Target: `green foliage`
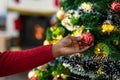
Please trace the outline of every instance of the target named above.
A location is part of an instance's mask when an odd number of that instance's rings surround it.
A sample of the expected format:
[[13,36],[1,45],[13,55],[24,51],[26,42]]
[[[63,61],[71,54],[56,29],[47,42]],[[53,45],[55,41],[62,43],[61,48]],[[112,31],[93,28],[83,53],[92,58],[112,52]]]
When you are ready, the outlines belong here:
[[38,77],[36,78],[39,80],[51,80],[52,78],[52,76],[47,72],[49,71],[44,71],[40,72]]
[[35,68],[34,70],[37,75],[37,80],[52,80],[52,75],[48,72],[50,71],[40,71],[39,69]]
[[64,10],[73,9],[74,4],[73,4],[75,0],[61,0],[61,4],[60,2],[61,8],[62,6]]
[[70,70],[69,69],[64,67],[61,63],[57,63],[57,61],[54,66],[50,67],[50,70],[53,77],[54,77],[61,74],[65,74],[69,75],[70,74]]
[[72,17],[70,20],[71,25],[73,26],[78,24],[79,22],[79,17]]
[[[75,9],[77,9],[78,6],[84,2],[90,2],[94,4],[95,2],[95,5],[99,5],[95,7],[95,11],[96,10],[99,12],[106,12],[106,9],[107,11],[109,7],[110,9],[110,5],[113,0],[61,0],[61,4],[60,4],[62,8],[63,6],[64,10]],[[104,10],[103,11],[103,9],[104,9]]]
[[51,27],[47,29],[46,34],[46,38],[48,41],[52,41],[53,40],[59,35],[64,35],[65,31],[65,29],[61,26],[57,26],[55,27]]
[[99,24],[100,21],[102,16],[103,15],[99,14],[94,15],[90,13],[87,13],[83,14],[80,18],[80,22],[78,22],[83,24],[81,25],[85,25],[85,29],[93,30],[97,28],[96,27],[100,26],[102,24]]
[[56,60],[54,64],[54,66],[50,66],[50,64],[48,68],[46,71],[42,71],[36,68],[34,70],[36,74],[37,72],[38,77],[37,75],[37,80],[52,80],[54,76],[55,78],[57,75],[64,74],[70,75],[70,70],[67,68],[66,68]]
[[61,74],[67,74],[67,75],[70,73],[69,69],[65,68],[64,67],[59,65],[58,68],[53,70],[52,73],[53,78],[54,77]]

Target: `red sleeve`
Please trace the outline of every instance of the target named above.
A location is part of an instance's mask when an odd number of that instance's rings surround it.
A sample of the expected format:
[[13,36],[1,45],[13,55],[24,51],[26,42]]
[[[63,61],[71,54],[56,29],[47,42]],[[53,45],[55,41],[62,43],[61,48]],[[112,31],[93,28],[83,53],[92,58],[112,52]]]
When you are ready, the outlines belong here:
[[46,63],[55,59],[52,54],[51,50],[51,46],[53,45],[45,45],[47,46],[42,46],[31,49],[18,51],[5,51],[7,52],[0,53],[0,77],[5,76],[6,76],[14,74],[21,72],[22,72],[33,69],[34,68],[41,65]]

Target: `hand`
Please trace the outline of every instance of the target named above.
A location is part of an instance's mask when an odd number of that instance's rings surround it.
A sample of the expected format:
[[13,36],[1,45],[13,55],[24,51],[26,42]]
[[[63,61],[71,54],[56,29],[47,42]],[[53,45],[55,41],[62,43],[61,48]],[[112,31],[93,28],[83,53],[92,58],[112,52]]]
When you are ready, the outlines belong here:
[[81,42],[80,43],[81,37],[78,37],[68,36],[64,38],[60,41],[52,46],[52,52],[54,56],[55,57],[64,56],[74,54],[72,53],[82,52],[88,49],[90,46],[83,46]]

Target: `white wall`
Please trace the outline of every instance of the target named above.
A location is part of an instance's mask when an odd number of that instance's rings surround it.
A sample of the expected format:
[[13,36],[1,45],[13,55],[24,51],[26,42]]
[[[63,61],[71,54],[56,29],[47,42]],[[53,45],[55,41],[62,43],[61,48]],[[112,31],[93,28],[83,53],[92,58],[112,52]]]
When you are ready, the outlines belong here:
[[6,7],[6,0],[0,0],[0,15],[6,15],[7,10]]
[[53,12],[59,9],[56,7],[55,8],[54,1],[55,0],[21,0],[19,1],[21,2],[17,3],[13,0],[8,0],[8,7],[11,8],[23,10],[35,12]]
[[14,37],[18,37],[19,35],[19,31],[18,31],[15,29],[14,20],[19,17],[19,13],[15,12],[10,12],[10,10],[7,14],[7,18],[6,27],[6,37],[9,38]]

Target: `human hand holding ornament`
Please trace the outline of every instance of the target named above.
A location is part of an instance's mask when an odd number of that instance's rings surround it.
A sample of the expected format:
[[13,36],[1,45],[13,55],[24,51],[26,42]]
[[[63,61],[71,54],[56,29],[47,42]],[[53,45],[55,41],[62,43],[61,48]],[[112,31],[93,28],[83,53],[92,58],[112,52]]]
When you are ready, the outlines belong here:
[[[74,53],[83,52],[89,48],[93,45],[94,39],[92,35],[88,34],[82,34],[84,35],[80,37],[68,36],[67,36],[57,43],[52,46],[52,52],[54,57],[64,56],[73,54]],[[89,45],[86,45],[87,44]]]

